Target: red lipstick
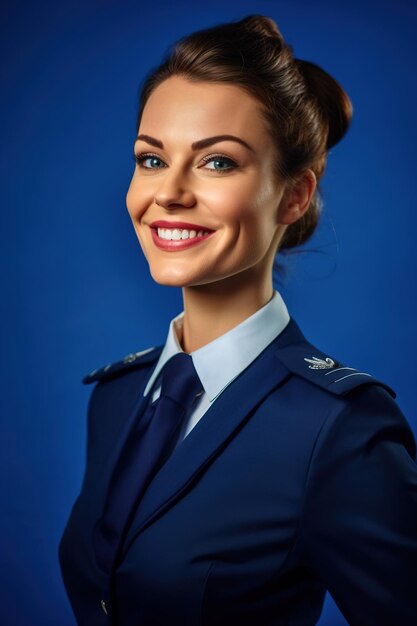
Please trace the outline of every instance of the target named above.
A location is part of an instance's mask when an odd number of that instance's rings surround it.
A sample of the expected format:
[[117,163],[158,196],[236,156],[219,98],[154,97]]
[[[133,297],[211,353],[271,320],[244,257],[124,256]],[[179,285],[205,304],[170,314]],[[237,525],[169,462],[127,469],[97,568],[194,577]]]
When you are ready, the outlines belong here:
[[199,225],[186,222],[157,220],[151,223],[150,226],[152,228],[167,228],[172,229],[176,228],[183,229],[200,231],[200,230],[213,232],[213,230],[203,225]]

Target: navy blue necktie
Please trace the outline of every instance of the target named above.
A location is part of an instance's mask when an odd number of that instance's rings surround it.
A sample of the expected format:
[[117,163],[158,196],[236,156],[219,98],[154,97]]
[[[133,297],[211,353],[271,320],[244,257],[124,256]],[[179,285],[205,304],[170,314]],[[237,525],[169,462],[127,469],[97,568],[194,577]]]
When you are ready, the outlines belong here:
[[123,450],[111,480],[104,512],[94,531],[94,544],[97,561],[104,571],[111,572],[124,536],[145,490],[170,453],[181,423],[191,408],[196,397],[203,389],[190,355],[181,351],[169,359],[162,370],[162,379],[161,394],[155,403],[150,403],[133,430]]

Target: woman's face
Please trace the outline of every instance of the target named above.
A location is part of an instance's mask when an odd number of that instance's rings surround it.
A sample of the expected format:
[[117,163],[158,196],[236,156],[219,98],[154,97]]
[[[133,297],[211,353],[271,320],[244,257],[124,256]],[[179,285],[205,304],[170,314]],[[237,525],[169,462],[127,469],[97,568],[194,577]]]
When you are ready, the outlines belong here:
[[[155,88],[144,109],[135,146],[137,162],[127,195],[127,207],[153,279],[158,283],[171,286],[192,286],[217,282],[242,273],[241,278],[256,274],[257,270],[271,272],[277,245],[285,229],[278,221],[278,208],[285,188],[274,177],[275,149],[260,113],[258,101],[236,85],[203,82],[193,83],[174,75]],[[231,135],[238,139],[209,140],[218,135]],[[159,231],[155,222],[166,222],[167,230]],[[210,232],[201,238],[199,231]],[[203,140],[206,144],[192,147]]]

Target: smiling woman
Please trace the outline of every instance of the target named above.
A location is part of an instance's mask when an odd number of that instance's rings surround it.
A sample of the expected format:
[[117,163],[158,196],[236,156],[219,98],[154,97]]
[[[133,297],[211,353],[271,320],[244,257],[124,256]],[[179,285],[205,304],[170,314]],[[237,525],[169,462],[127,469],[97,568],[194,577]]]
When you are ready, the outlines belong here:
[[[191,82],[182,76],[173,75],[154,89],[144,107],[135,148],[137,164],[127,196],[127,205],[137,235],[155,281],[162,284],[183,287],[185,304],[212,309],[225,306],[224,290],[234,302],[233,318],[223,317],[224,328],[217,327],[216,333],[225,332],[254,312],[272,296],[272,267],[278,246],[288,224],[297,220],[307,209],[315,188],[315,174],[309,169],[290,190],[287,181],[275,174],[277,151],[262,115],[260,101],[239,86],[206,82]],[[190,333],[186,323],[183,349],[192,351],[214,339],[213,335]],[[168,231],[159,234],[153,225],[162,219]],[[141,152],[147,143],[157,148],[153,153]],[[209,284],[210,296],[205,298],[201,284]],[[190,233],[183,230],[190,221],[195,225]],[[243,282],[245,286],[244,298],[242,291]],[[203,231],[209,235],[198,236]]]
[[171,320],[165,344],[136,352],[85,377],[84,383],[97,382],[89,402],[87,463],[81,492],[72,510],[59,549],[63,578],[78,624],[217,626],[258,626],[316,624],[328,589],[350,625],[415,626],[417,613],[417,475],[415,439],[389,385],[326,354],[308,342],[271,283],[275,255],[307,241],[315,229],[321,209],[318,187],[328,152],[347,132],[352,114],[350,99],[337,81],[317,65],[294,57],[273,19],[254,14],[240,20],[193,33],[178,41],[163,63],[147,77],[142,90],[134,151],[135,167],[126,198],[129,215],[155,282],[182,289],[184,310]]

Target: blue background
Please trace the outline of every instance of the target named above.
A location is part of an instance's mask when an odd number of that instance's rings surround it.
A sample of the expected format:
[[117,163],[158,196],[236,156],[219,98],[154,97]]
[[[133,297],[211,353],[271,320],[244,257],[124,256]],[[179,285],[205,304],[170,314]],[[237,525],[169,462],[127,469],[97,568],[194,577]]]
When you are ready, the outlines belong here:
[[[397,391],[399,404],[417,434],[415,394],[416,215],[415,204],[416,86],[415,73],[417,13],[410,0],[335,3],[326,0],[222,3],[105,1],[6,3],[1,20],[1,188],[2,346],[1,371],[2,431],[1,473],[2,515],[1,622],[10,626],[71,626],[75,623],[59,574],[57,545],[82,480],[85,459],[86,405],[91,388],[82,386],[79,379],[91,370],[133,352],[163,343],[170,319],[182,310],[181,290],[154,284],[127,214],[125,196],[133,169],[132,152],[139,85],[147,71],[159,63],[170,42],[194,30],[259,12],[275,19],[297,56],[320,64],[343,84],[354,104],[354,120],[347,136],[332,152],[322,184],[326,206],[319,232],[304,253],[287,258],[288,276],[279,287],[291,312],[310,341],[337,358],[386,381]],[[319,624],[344,624],[329,595]]]

